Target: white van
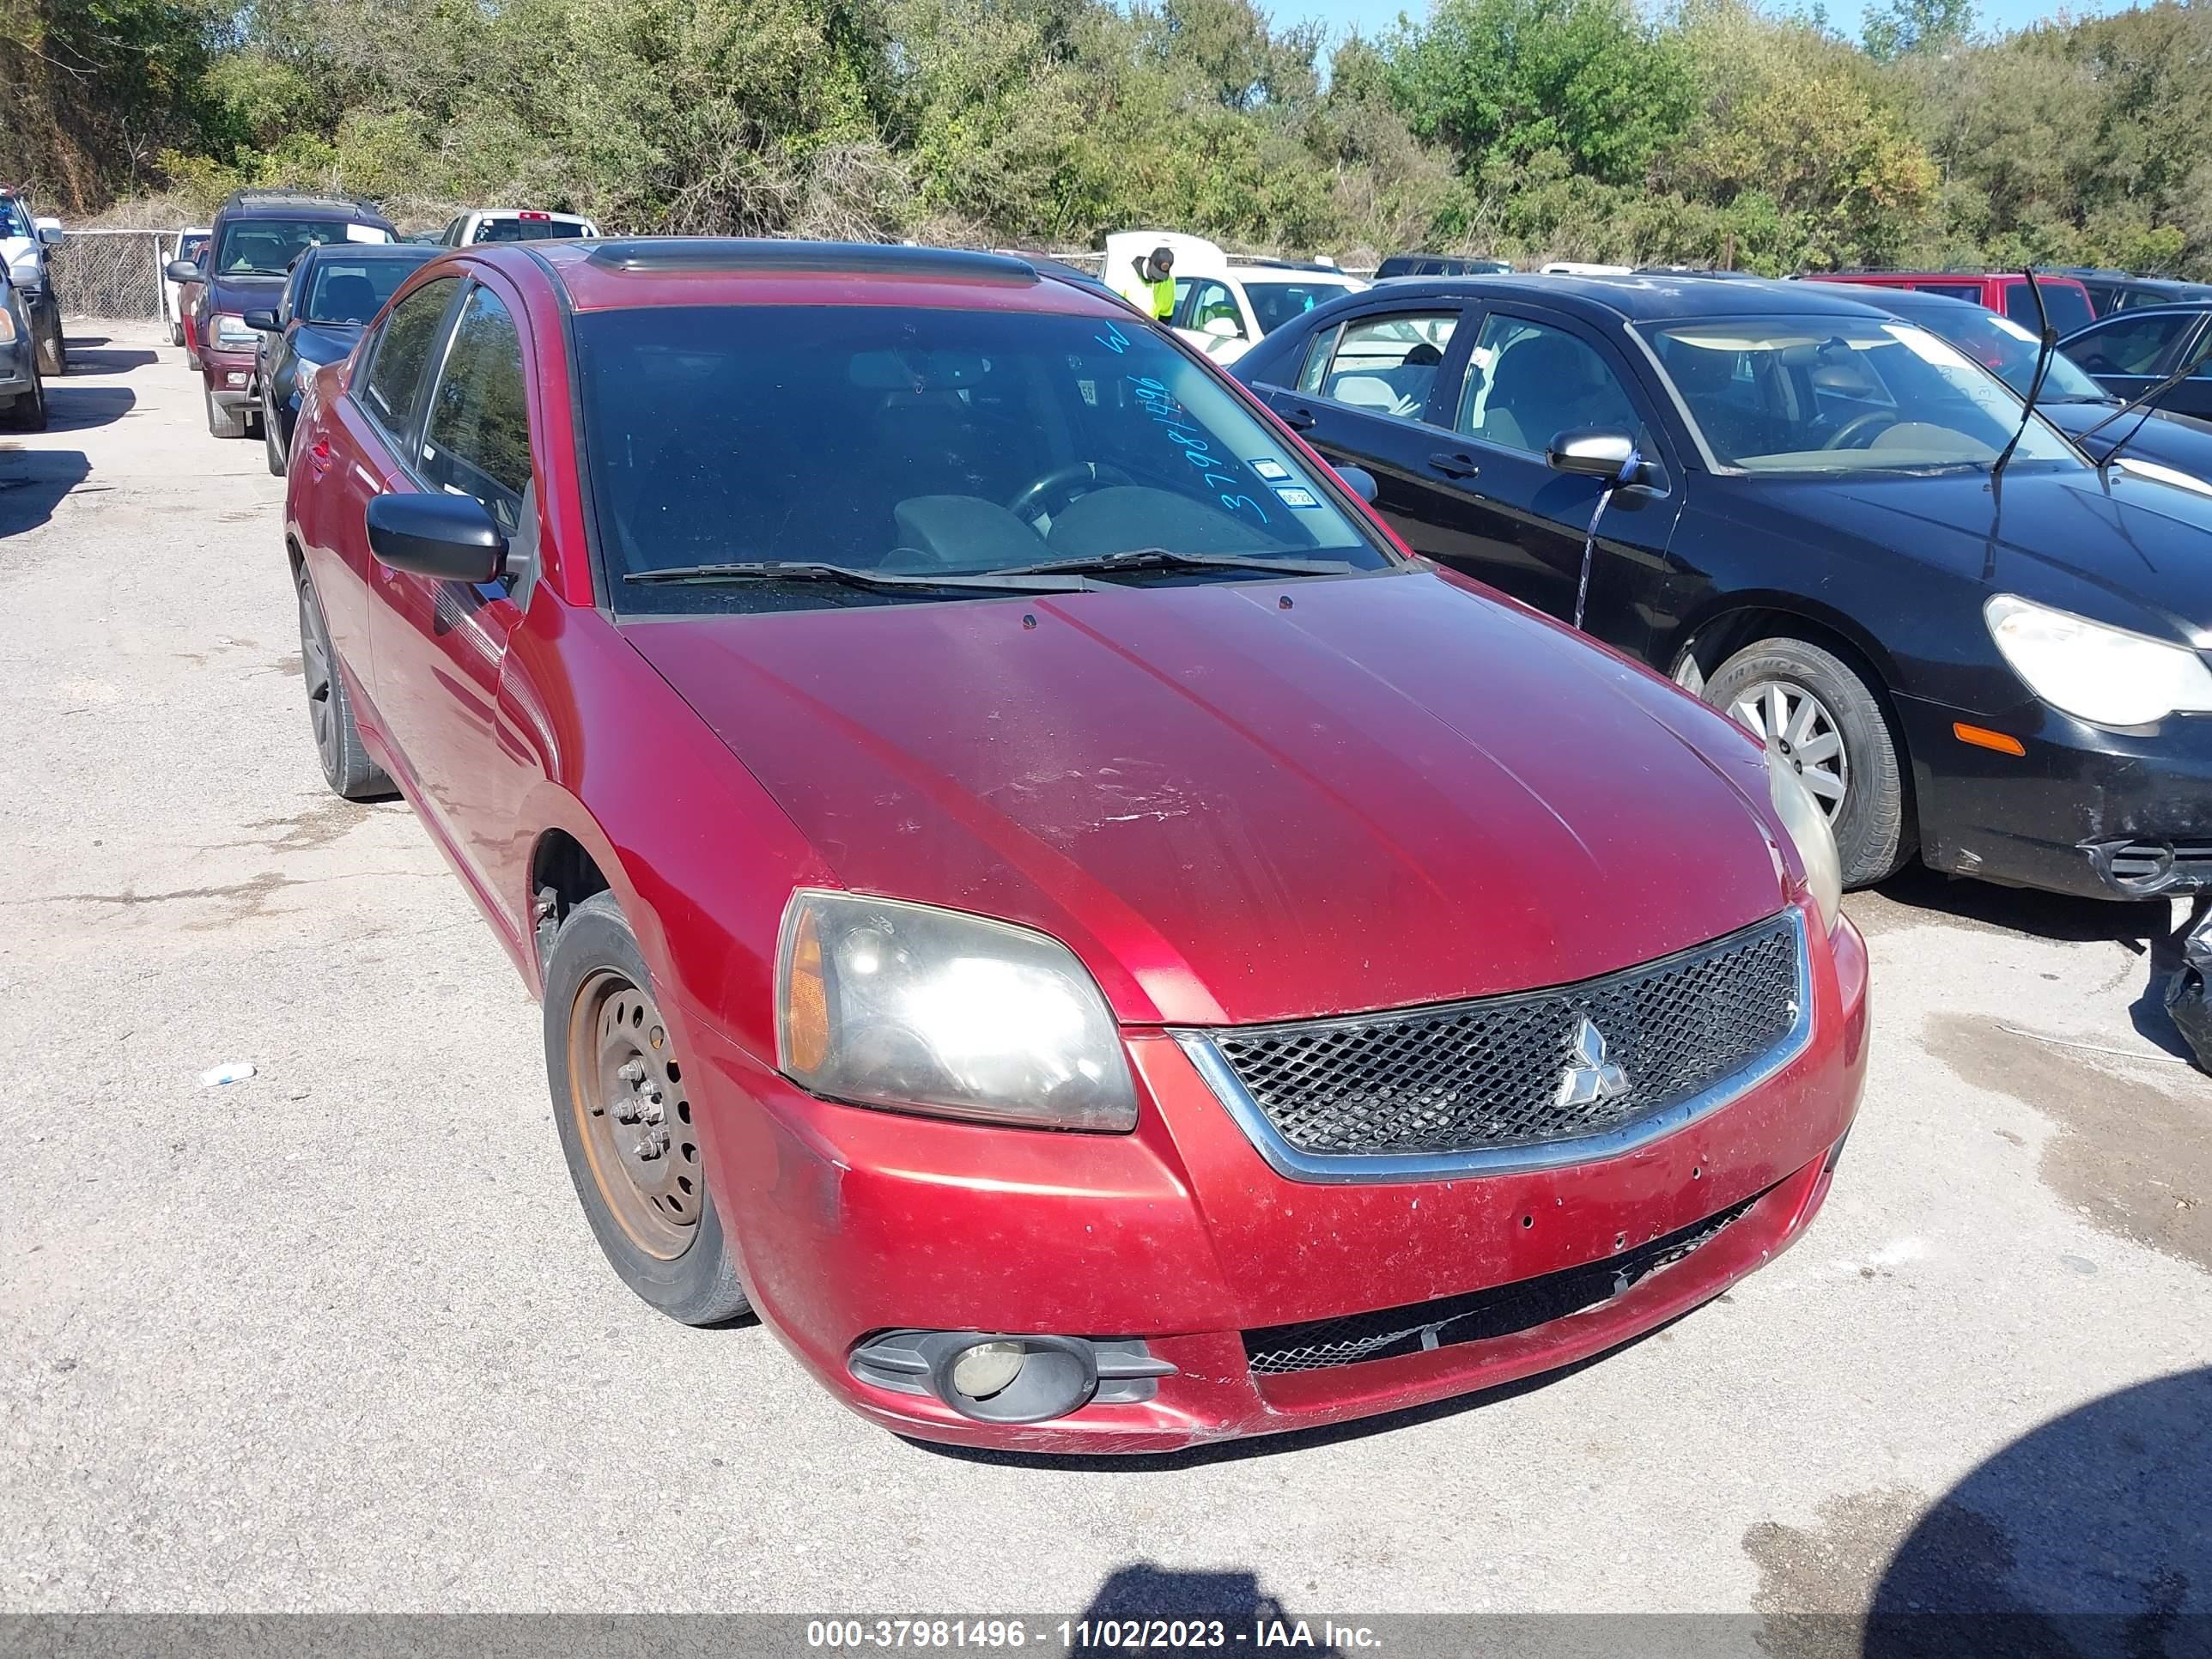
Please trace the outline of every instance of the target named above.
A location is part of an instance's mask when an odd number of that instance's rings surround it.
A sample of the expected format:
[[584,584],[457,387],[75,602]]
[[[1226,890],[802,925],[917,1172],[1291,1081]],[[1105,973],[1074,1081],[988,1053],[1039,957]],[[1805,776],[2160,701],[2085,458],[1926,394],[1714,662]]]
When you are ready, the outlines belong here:
[[536,210],[510,208],[471,210],[451,221],[438,239],[443,246],[465,246],[484,243],[569,239],[596,239],[601,234],[595,222],[580,216]]
[[1106,237],[1103,280],[1146,315],[1152,314],[1150,289],[1137,268],[1155,249],[1164,246],[1172,252],[1176,302],[1169,325],[1218,364],[1231,364],[1263,335],[1345,292],[1364,289],[1370,284],[1325,264],[1307,264],[1228,254],[1206,239],[1178,233],[1140,230],[1115,233]]

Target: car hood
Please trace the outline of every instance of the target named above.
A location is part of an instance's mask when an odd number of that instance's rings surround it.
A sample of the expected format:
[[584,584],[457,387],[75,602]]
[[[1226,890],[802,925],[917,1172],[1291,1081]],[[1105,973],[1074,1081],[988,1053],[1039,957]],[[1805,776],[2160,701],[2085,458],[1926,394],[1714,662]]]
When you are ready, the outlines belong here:
[[301,323],[295,331],[292,343],[295,354],[306,363],[321,365],[337,362],[349,355],[364,331],[361,325],[346,324]]
[[207,301],[210,311],[240,313],[248,309],[274,308],[286,283],[284,276],[254,276],[230,273],[218,273],[207,279]]
[[2123,404],[2115,400],[2105,403],[2079,403],[2039,405],[2040,413],[2079,443],[2094,428],[2102,427],[2086,444],[2094,459],[2106,459],[2123,438],[2127,441],[2120,453],[2155,462],[2212,480],[2212,423],[2181,413],[2154,410],[2146,420],[2140,410],[2111,422]]
[[2079,466],[2057,474],[2041,465],[2008,468],[1996,489],[1985,472],[1842,479],[1749,478],[1734,480],[1745,520],[1771,528],[1789,522],[1799,536],[1843,552],[1855,543],[1869,553],[1900,552],[1984,585],[2137,629],[2156,620],[2189,633],[2212,623],[2212,496],[2113,470],[2106,473]]
[[626,636],[765,786],[847,887],[1024,922],[1063,939],[1090,965],[1121,1018],[1136,1023],[1242,1023],[1414,1004],[1573,981],[1712,939],[1778,910],[1783,892],[1765,829],[1764,755],[1723,718],[1610,653],[1462,582],[1424,569],[1365,577],[1109,589],[1074,595],[631,621]]

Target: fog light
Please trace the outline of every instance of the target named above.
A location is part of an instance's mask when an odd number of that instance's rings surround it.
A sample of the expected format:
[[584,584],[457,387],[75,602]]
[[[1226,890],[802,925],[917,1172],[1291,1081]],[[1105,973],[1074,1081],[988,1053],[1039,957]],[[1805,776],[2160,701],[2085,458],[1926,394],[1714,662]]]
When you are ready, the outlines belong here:
[[226,374],[226,386],[231,387],[242,387],[246,382],[246,374],[241,372],[231,372]]
[[965,1398],[980,1401],[995,1395],[1012,1384],[1021,1373],[1025,1359],[1024,1349],[1016,1342],[995,1341],[979,1344],[966,1349],[955,1362],[951,1375],[951,1386]]

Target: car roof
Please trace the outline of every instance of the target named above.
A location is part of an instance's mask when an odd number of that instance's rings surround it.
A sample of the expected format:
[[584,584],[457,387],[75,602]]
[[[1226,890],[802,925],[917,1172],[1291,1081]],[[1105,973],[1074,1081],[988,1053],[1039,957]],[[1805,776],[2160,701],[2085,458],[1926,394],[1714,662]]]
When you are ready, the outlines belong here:
[[534,218],[583,222],[588,221],[590,216],[572,211],[522,207],[491,207],[468,210],[460,217],[481,219],[529,216]]
[[420,264],[447,251],[436,245],[400,242],[376,243],[337,241],[316,244],[302,251],[300,257],[303,260],[325,256],[379,259],[406,258]]
[[529,261],[551,274],[578,312],[642,307],[717,304],[902,305],[953,308],[1064,312],[1130,319],[1130,308],[1103,291],[1041,273],[1025,260],[1001,254],[887,245],[698,237],[477,245],[468,253],[496,267]]
[[1507,274],[1406,277],[1392,280],[1388,295],[1394,305],[1423,296],[1475,300],[1518,298],[1587,314],[1607,315],[1622,322],[1668,321],[1708,316],[1807,315],[1863,316],[1882,308],[1840,287],[1751,279],[1717,281],[1699,274],[1601,276]]
[[390,222],[375,205],[352,198],[301,192],[240,192],[227,199],[217,211],[218,220],[268,218],[319,219],[368,223],[390,229]]

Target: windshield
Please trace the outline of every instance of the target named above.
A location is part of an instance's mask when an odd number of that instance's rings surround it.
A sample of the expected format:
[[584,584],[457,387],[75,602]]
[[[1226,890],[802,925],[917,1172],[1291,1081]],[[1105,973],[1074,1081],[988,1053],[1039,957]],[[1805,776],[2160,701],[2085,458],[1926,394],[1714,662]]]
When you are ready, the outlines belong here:
[[[605,562],[624,608],[666,611],[912,602],[948,597],[950,590],[886,591],[795,585],[689,586],[623,582],[624,574],[705,563],[809,562],[908,576],[974,574],[1151,549],[1380,569],[1390,562],[1303,464],[1206,370],[1143,327],[1096,317],[1018,312],[752,305],[610,310],[578,316],[575,334],[585,428]],[[1152,568],[1117,580],[1181,581],[1245,579],[1249,572]]]
[[1327,282],[1261,280],[1246,275],[1242,279],[1245,293],[1262,334],[1269,333],[1318,307],[1340,296],[1346,291],[1343,285]]
[[[1711,451],[1721,465],[1752,471],[1831,472],[1987,466],[2021,423],[2020,397],[1934,334],[1905,323],[1810,316],[1701,320],[1656,330],[1658,360]],[[2040,419],[2029,422],[2011,464],[2087,465]]]
[[476,244],[514,242],[575,238],[590,234],[586,226],[575,219],[499,217],[480,220],[472,238]]
[[301,313],[307,322],[330,324],[364,324],[373,318],[399,285],[422,262],[395,255],[378,258],[318,258],[311,273],[312,286]]
[[258,218],[235,222],[223,228],[214,265],[217,275],[283,276],[299,254],[307,247],[347,240],[383,243],[391,240],[380,228],[327,219]]
[[[2025,397],[2033,380],[2040,344],[2035,333],[2007,318],[1984,310],[1946,307],[1941,313],[1918,316],[1913,319],[2003,380],[2015,392]],[[2061,351],[2053,351],[2038,399],[2043,403],[2109,401],[2111,395]]]
[[34,235],[31,216],[26,211],[19,199],[11,196],[0,196],[0,239],[30,238]]

